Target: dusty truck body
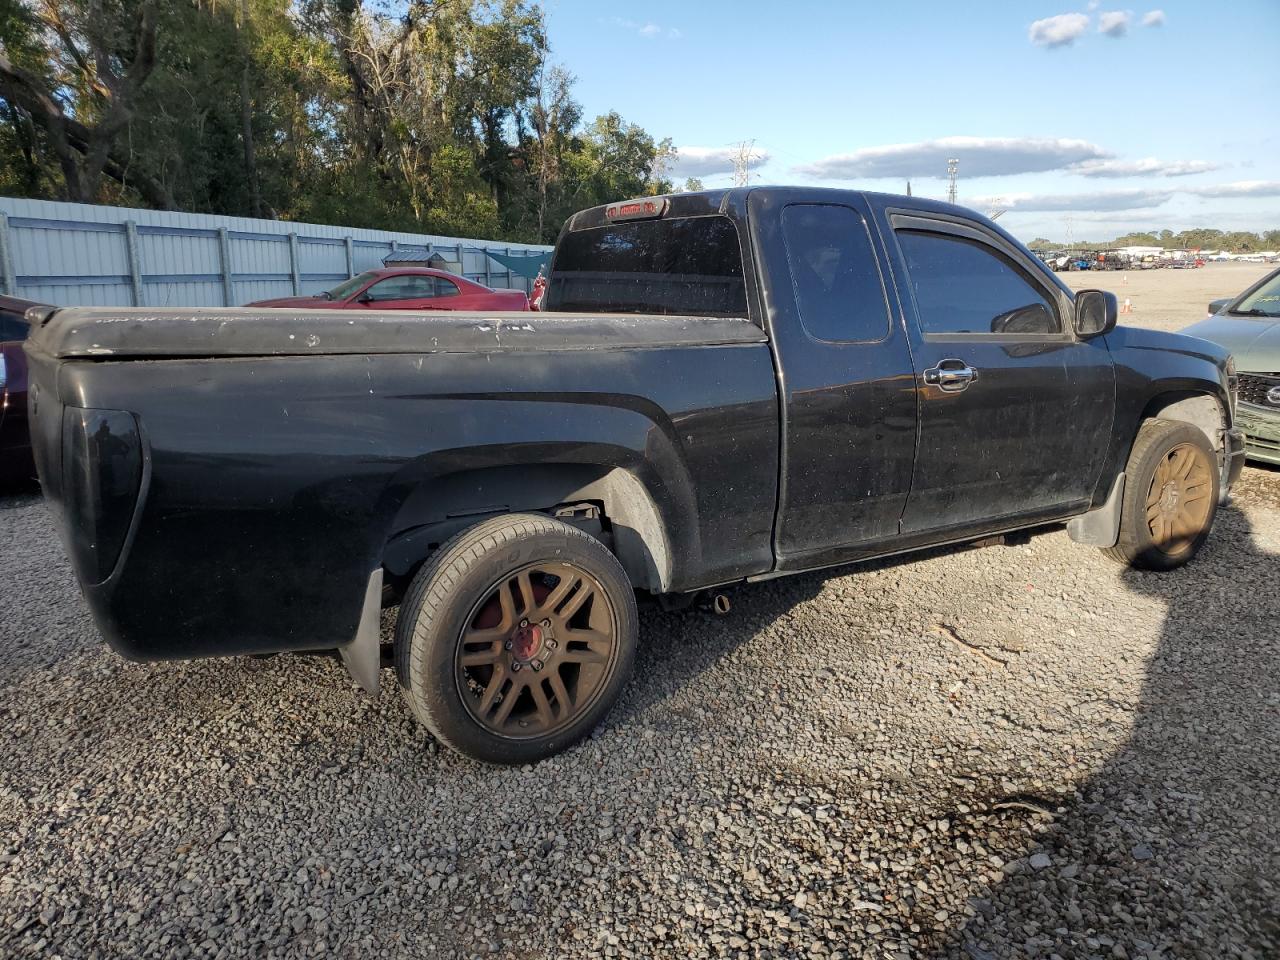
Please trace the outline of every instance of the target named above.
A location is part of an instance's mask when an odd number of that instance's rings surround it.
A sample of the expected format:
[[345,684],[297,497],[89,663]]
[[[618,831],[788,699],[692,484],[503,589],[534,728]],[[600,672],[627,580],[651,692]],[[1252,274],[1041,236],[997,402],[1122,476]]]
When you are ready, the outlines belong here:
[[652,198],[581,212],[565,226],[552,263],[544,313],[419,315],[268,310],[51,309],[30,337],[32,437],[42,483],[99,629],[120,654],[141,660],[337,649],[359,682],[377,688],[380,606],[401,601],[393,658],[412,709],[447,744],[485,760],[527,761],[565,747],[598,723],[624,682],[636,641],[634,590],[669,596],[924,547],[1067,523],[1072,536],[1137,566],[1166,569],[1194,556],[1243,459],[1226,352],[1195,338],[1115,327],[1115,298],[1095,291],[1074,295],[1029,252],[988,220],[959,208],[920,199],[838,191],[760,188]]

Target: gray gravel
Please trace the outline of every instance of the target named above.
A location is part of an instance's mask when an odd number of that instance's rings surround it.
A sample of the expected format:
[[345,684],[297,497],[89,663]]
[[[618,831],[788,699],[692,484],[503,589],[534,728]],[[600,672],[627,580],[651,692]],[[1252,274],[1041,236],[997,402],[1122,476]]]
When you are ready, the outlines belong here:
[[591,741],[535,768],[487,769],[436,748],[390,686],[374,701],[355,691],[336,662],[291,658],[138,665],[116,658],[94,634],[43,506],[33,497],[0,498],[0,957],[580,956],[1274,958],[1280,950],[1280,471],[1253,470],[1198,562],[1168,576],[1130,574],[1055,533],[1023,547],[976,550],[736,589],[730,617],[644,611],[638,672],[623,701]]

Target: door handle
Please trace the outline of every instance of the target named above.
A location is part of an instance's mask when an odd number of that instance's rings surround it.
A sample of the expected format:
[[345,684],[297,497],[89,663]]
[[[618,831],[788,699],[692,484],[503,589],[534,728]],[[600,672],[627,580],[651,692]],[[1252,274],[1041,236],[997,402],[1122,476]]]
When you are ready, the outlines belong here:
[[978,371],[959,359],[950,358],[943,360],[935,367],[924,370],[924,379],[926,384],[935,385],[945,392],[959,392],[965,390],[970,384],[978,379]]

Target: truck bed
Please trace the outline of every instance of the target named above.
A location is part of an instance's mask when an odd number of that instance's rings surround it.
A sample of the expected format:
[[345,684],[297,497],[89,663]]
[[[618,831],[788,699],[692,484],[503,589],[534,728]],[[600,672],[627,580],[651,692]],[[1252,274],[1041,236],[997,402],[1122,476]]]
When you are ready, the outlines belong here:
[[665,593],[768,571],[778,478],[778,406],[772,355],[762,329],[745,319],[518,313],[92,309],[52,310],[39,318],[27,346],[35,392],[33,428],[42,483],[100,630],[120,653],[139,660],[342,647],[354,637],[372,572],[383,570],[389,583],[407,576],[433,546],[488,512],[597,508],[636,586]]

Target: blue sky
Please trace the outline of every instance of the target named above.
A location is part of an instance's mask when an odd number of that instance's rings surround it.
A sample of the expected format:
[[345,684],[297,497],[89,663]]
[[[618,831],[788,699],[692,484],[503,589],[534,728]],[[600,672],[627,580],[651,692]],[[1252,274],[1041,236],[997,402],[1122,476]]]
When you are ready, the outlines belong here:
[[1171,0],[1129,7],[1107,3],[996,0],[966,4],[933,0],[829,3],[795,0],[781,2],[545,0],[553,58],[577,76],[576,94],[589,117],[611,110],[684,148],[675,175],[698,174],[707,186],[729,183],[728,147],[749,139],[766,158],[753,167],[753,182],[818,184],[903,192],[908,174],[917,195],[945,196],[945,158],[959,157],[959,198],[980,209],[1006,208],[1002,223],[1022,238],[1066,236],[1068,218],[1074,238],[1104,239],[1133,230],[1211,226],[1232,229],[1280,229],[1280,0]]

